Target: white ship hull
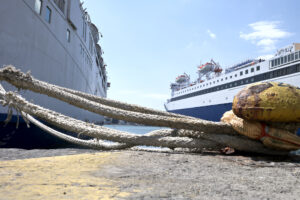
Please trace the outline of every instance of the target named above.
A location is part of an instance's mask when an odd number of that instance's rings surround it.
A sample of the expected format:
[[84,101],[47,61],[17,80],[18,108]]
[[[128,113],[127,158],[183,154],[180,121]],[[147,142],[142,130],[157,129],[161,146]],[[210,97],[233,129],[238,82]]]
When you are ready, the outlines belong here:
[[[91,23],[82,10],[79,0],[65,1],[64,8],[62,11],[54,1],[42,1],[40,12],[36,10],[38,0],[5,0],[1,2],[0,11],[0,67],[11,64],[23,72],[30,71],[33,77],[53,84],[104,97],[106,97],[107,88],[105,67],[101,56],[97,56],[102,52],[97,52],[96,43],[91,36],[93,35],[89,25]],[[75,107],[47,96],[38,94],[28,91],[20,91],[20,94],[28,100],[47,108],[78,119],[98,123],[103,123],[104,117]],[[6,117],[7,109],[0,106],[0,120],[3,121]],[[8,91],[17,91],[15,88],[4,82],[2,82],[3,87]],[[49,21],[47,17],[47,12],[51,12]],[[2,133],[7,129],[0,127]],[[15,115],[12,121],[13,122],[17,119]]]
[[[297,58],[290,62],[276,67],[271,67],[269,61],[260,62],[254,65],[222,75],[216,78],[179,90],[174,92],[172,97],[165,105],[166,110],[172,112],[214,121],[220,121],[220,119],[225,112],[232,109],[231,108],[234,96],[243,88],[248,84],[260,81],[271,81],[287,83],[295,86],[300,87],[300,54]],[[254,68],[253,72],[251,72],[251,68]],[[244,71],[248,70],[247,75]]]

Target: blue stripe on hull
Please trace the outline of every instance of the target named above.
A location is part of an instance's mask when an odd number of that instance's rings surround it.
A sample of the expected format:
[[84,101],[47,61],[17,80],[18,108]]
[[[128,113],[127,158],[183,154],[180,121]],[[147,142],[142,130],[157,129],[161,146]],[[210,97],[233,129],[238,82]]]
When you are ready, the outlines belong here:
[[[203,119],[205,120],[214,121],[218,122],[226,111],[228,111],[232,109],[232,103],[227,103],[225,104],[221,104],[209,106],[202,107],[198,107],[183,109],[168,111],[175,113],[190,116]],[[300,137],[300,129],[298,129],[297,135],[299,135]]]
[[171,112],[184,115],[190,116],[207,120],[214,121],[220,121],[221,118],[225,112],[231,110],[232,108],[232,103],[228,103],[224,104],[221,104],[209,106],[202,107],[198,107],[183,109],[169,111]]

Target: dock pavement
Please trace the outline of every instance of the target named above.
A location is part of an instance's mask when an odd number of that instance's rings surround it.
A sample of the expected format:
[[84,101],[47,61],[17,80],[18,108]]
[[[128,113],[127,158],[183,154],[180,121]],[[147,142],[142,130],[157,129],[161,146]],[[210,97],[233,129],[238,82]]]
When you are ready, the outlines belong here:
[[33,150],[15,149],[4,149],[0,150],[0,200],[21,199],[100,199],[299,199],[300,193],[300,159],[295,158],[268,157],[248,155],[224,155],[215,152],[199,153],[164,153],[126,150],[127,151],[100,151],[84,149],[37,149]]

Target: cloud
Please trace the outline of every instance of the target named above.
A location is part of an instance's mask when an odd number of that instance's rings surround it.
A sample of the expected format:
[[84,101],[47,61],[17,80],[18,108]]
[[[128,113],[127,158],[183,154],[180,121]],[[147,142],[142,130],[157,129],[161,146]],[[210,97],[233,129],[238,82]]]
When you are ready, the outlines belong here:
[[266,54],[268,55],[263,55],[256,58],[257,59],[262,59],[267,60],[275,56],[272,54]]
[[207,32],[212,39],[215,39],[216,38],[216,34],[212,33],[208,28]]
[[253,43],[259,47],[261,47],[263,52],[268,52],[273,51],[276,49],[276,45],[277,41],[284,38],[288,37],[293,34],[288,32],[287,32],[279,28],[279,25],[282,23],[278,21],[260,21],[247,25],[252,28],[253,32],[249,33],[240,33],[240,37],[243,39],[251,41]]

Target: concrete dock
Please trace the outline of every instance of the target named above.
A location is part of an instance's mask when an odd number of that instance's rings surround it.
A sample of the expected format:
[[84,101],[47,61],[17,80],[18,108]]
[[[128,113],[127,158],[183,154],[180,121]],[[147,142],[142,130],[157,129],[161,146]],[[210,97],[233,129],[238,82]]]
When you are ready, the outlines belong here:
[[102,152],[84,149],[27,150],[17,149],[0,149],[0,199],[6,200],[15,199],[141,199],[298,199],[300,195],[300,160],[294,158],[254,157],[242,155],[227,156],[216,153],[193,154],[181,153],[164,153],[137,151],[120,151]]

